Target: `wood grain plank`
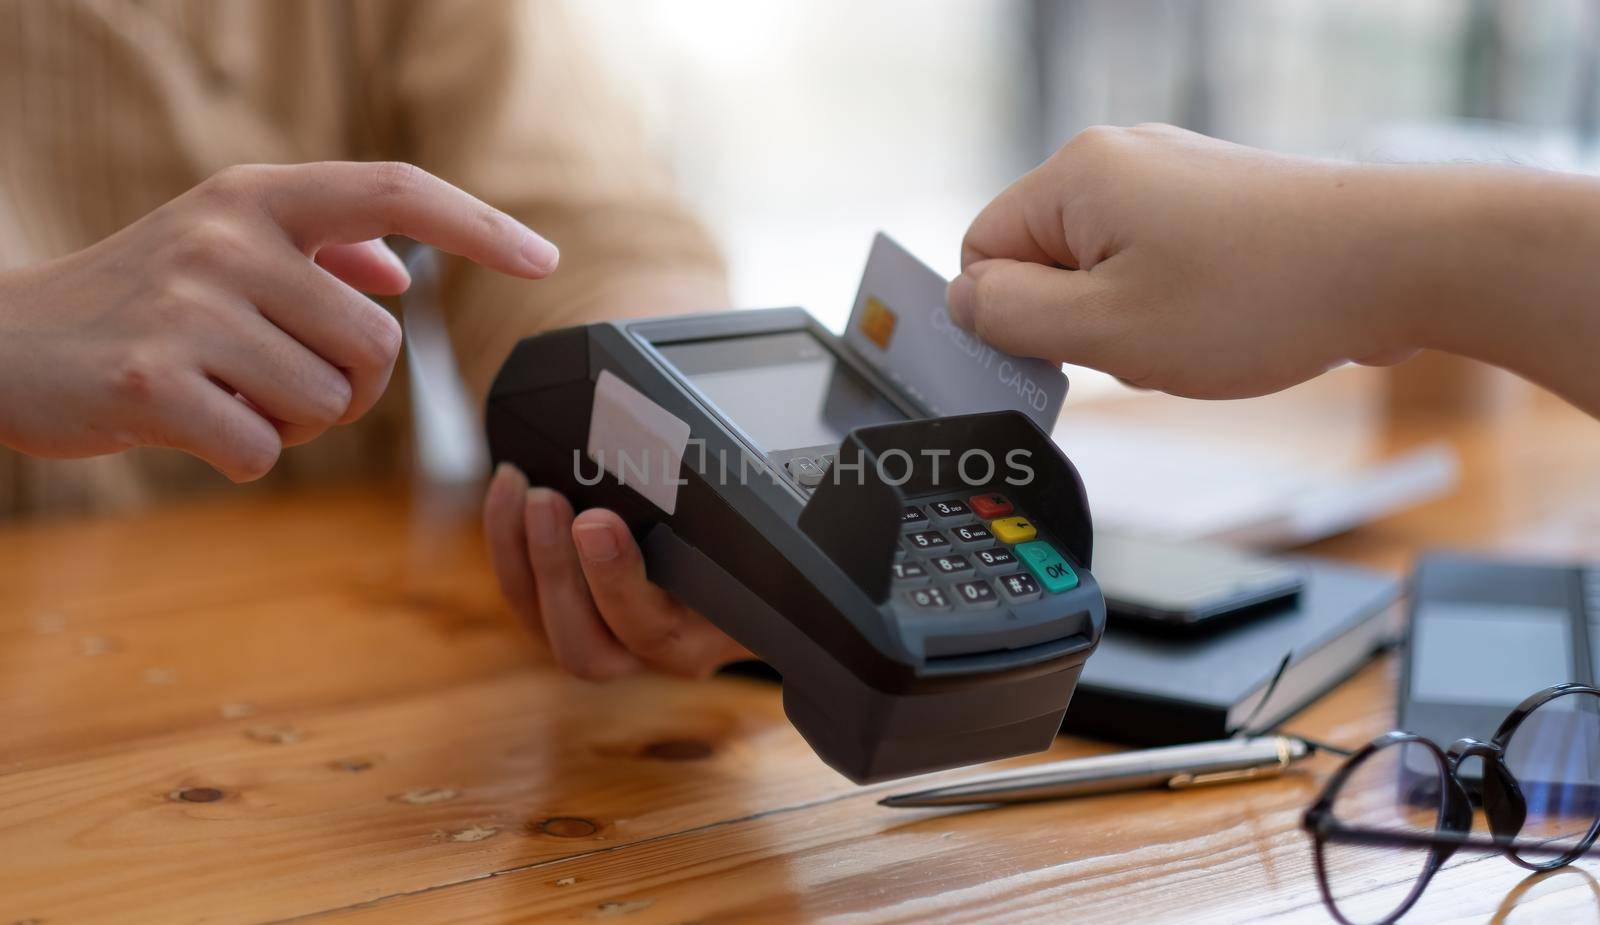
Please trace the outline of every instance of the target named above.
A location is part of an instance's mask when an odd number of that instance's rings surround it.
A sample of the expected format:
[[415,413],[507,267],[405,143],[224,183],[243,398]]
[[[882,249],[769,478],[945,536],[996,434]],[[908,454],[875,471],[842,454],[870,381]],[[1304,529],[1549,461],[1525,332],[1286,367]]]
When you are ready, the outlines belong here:
[[[278,512],[252,504],[229,510],[181,509],[141,521],[52,526],[32,546],[14,529],[0,539],[0,714],[6,717],[6,739],[0,743],[0,773],[118,748],[143,736],[216,723],[248,712],[266,721],[277,711],[363,700],[456,683],[549,662],[543,649],[512,619],[500,601],[478,540],[473,509],[440,504],[417,515],[395,492],[362,492],[301,499]],[[143,545],[164,551],[158,556],[129,554]],[[29,554],[6,558],[6,546],[27,548]],[[395,528],[414,517],[413,529]],[[134,563],[149,562],[149,575]]]
[[[1278,781],[1175,793],[1149,792],[986,810],[889,810],[874,803],[884,788],[688,831],[677,835],[498,873],[490,878],[398,896],[308,919],[316,923],[430,922],[469,925],[509,921],[573,921],[616,918],[630,923],[839,921],[853,923],[1070,921],[1077,923],[1179,922],[1205,924],[1327,922],[1314,879],[1309,840],[1299,828],[1300,816],[1338,760],[1320,756]],[[1600,891],[1582,870],[1537,878],[1499,858],[1461,855],[1439,874],[1409,922],[1483,921],[1504,912],[1513,921],[1590,921],[1600,909]],[[1374,665],[1298,719],[1295,726],[1349,743],[1388,729],[1393,658]],[[1367,891],[1381,897],[1403,897],[1410,883],[1406,869],[1382,862],[1373,869]],[[1074,744],[1063,739],[1056,751],[1070,754]]]
[[[1295,828],[1305,788],[1284,782],[1282,799],[1272,799],[1260,787],[1237,799],[1149,793],[1068,804],[930,816],[901,822],[863,796],[811,809],[803,820],[782,814],[720,826],[619,851],[578,858],[309,919],[316,923],[569,921],[615,918],[632,923],[832,921],[858,923],[1157,922],[1221,925],[1328,921],[1312,879],[1309,844]],[[1527,873],[1498,858],[1462,858],[1440,874],[1409,922],[1485,921],[1503,906],[1518,911],[1512,922],[1593,921],[1597,900],[1587,875],[1545,879],[1525,894],[1516,894]],[[1409,882],[1392,867],[1377,887],[1390,895],[1408,889]]]
[[142,604],[146,609],[209,594],[270,596],[286,584],[320,578],[383,577],[408,562],[418,565],[439,554],[455,554],[475,531],[466,497],[415,498],[394,485],[255,495],[245,500],[184,504],[126,516],[0,524],[0,634],[28,630],[24,617],[37,610],[72,616],[74,611]]
[[[355,707],[279,712],[264,723],[256,718],[140,741],[139,748],[0,776],[0,915],[56,921],[184,922],[265,920],[322,910],[644,839],[854,791],[853,785],[820,764],[784,720],[775,685],[727,678],[699,685],[651,677],[600,688],[545,672],[524,671],[493,679]],[[257,735],[263,726],[285,735]]]
[[[615,917],[631,923],[836,921],[874,923],[933,921],[960,923],[1063,921],[1090,923],[1164,922],[1326,922],[1312,873],[1309,839],[1298,828],[1301,814],[1337,761],[1319,757],[1279,781],[1176,793],[1146,792],[981,811],[885,809],[876,805],[877,791],[703,828],[613,851],[604,850],[311,918],[316,923],[433,922],[469,925],[506,921],[560,921]],[[1439,876],[1415,922],[1490,916],[1527,873],[1497,858],[1462,857]],[[1360,740],[1388,726],[1381,695],[1393,687],[1392,659],[1368,669],[1296,723],[1324,734]],[[1581,917],[1596,908],[1595,896],[1582,876],[1538,885],[1513,904]],[[1389,894],[1407,889],[1407,875],[1393,865],[1376,868],[1371,890]]]

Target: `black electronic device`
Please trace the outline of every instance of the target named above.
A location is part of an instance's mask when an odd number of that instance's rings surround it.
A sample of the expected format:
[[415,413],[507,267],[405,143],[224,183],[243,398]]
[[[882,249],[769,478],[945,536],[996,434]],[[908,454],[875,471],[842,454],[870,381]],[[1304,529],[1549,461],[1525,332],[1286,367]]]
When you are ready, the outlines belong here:
[[[1446,747],[1465,736],[1489,741],[1502,721],[1525,697],[1554,684],[1571,681],[1594,685],[1600,678],[1600,565],[1498,558],[1479,554],[1436,552],[1423,557],[1414,571],[1399,696],[1398,728],[1428,737]],[[1482,771],[1480,762],[1468,762],[1460,769],[1465,780],[1475,782]]]
[[853,781],[867,782],[1048,748],[1105,621],[1104,604],[1091,572],[1092,526],[1083,487],[1073,466],[1028,416],[1012,410],[934,418],[801,309],[775,309],[596,324],[550,332],[518,344],[491,387],[486,423],[493,458],[517,464],[533,482],[566,492],[576,507],[611,507],[627,521],[642,545],[651,579],[698,610],[782,674],[785,713],[821,758]]
[[1106,600],[1109,617],[1116,624],[1180,633],[1204,631],[1293,603],[1304,582],[1304,569],[1289,561],[1275,560],[1215,543],[1175,542],[1149,538],[1100,533],[1096,539],[1096,576]]
[[1133,745],[1163,745],[1210,741],[1230,737],[1242,729],[1252,733],[1277,727],[1356,672],[1374,653],[1395,642],[1399,622],[1396,604],[1403,584],[1398,577],[1372,569],[1307,558],[1295,560],[1305,581],[1294,601],[1245,620],[1230,622],[1214,632],[1194,634],[1149,633],[1111,619],[1094,658],[1085,668],[1063,731]]

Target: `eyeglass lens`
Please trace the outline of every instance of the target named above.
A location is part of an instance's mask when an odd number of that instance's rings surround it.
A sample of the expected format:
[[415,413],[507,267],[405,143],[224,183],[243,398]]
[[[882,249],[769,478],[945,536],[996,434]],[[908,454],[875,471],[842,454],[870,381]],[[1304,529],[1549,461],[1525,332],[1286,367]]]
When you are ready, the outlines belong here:
[[[1505,741],[1505,763],[1521,792],[1527,814],[1518,834],[1518,840],[1539,842],[1563,849],[1576,848],[1589,834],[1600,817],[1600,696],[1582,691],[1559,695],[1528,714]],[[1532,865],[1554,866],[1561,858],[1542,854],[1519,858]]]
[[[1353,764],[1330,809],[1337,821],[1346,826],[1371,830],[1432,834],[1440,828],[1444,810],[1445,769],[1433,750],[1416,742],[1399,742],[1377,749]],[[1336,912],[1350,925],[1374,925],[1388,921],[1407,904],[1430,863],[1431,851],[1425,847],[1395,847],[1363,845],[1349,842],[1325,841],[1321,847],[1321,866],[1328,893]]]

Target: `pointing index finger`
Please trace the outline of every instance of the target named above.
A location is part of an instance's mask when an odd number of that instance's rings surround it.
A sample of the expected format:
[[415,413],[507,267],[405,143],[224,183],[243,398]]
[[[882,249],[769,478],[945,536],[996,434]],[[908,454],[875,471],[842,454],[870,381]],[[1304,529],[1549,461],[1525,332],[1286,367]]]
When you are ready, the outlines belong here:
[[539,279],[554,271],[560,255],[556,247],[518,221],[416,166],[397,162],[324,162],[263,168],[263,196],[266,209],[301,249],[309,254],[326,245],[353,243],[392,234],[403,235],[507,274]]

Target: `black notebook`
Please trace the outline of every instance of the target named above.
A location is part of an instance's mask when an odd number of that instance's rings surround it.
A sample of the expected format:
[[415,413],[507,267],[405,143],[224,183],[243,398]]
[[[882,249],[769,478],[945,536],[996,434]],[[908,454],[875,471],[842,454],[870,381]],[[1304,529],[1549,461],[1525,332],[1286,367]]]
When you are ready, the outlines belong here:
[[[1137,745],[1158,745],[1221,739],[1247,719],[1252,728],[1268,728],[1295,714],[1360,668],[1372,655],[1397,639],[1400,579],[1382,572],[1318,561],[1305,561],[1305,583],[1298,599],[1285,608],[1206,635],[1182,638],[1153,635],[1119,626],[1113,616],[1097,651],[1089,658],[1063,723],[1064,732]],[[1293,654],[1264,707],[1260,704],[1286,655]]]

